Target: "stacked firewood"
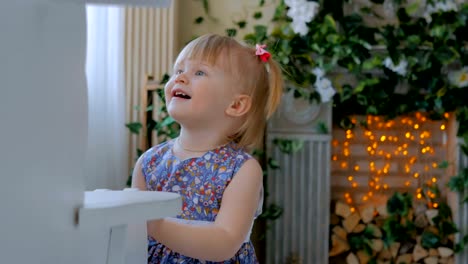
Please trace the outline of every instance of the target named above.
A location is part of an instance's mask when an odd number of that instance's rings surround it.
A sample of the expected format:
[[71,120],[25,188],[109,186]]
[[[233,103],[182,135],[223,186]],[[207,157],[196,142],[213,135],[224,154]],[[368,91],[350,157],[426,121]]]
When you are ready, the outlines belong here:
[[[377,206],[369,204],[354,210],[344,203],[336,202],[330,221],[331,225],[331,242],[329,254],[330,258],[329,264],[339,263],[356,264],[374,263],[381,264],[411,264],[415,263],[436,264],[447,264],[454,263],[454,252],[450,247],[438,246],[434,248],[426,248],[422,246],[420,234],[415,234],[415,238],[408,241],[391,242],[385,241],[385,233],[383,227],[385,220],[388,216],[386,205]],[[432,220],[438,213],[437,209],[423,210],[419,210],[411,209],[410,214],[407,219],[413,222],[418,229],[432,232],[436,234],[438,231]],[[367,250],[353,250],[353,241],[349,241],[351,237],[359,237],[363,232],[367,232],[365,238],[367,244]],[[449,242],[453,245],[454,236],[452,235]]]

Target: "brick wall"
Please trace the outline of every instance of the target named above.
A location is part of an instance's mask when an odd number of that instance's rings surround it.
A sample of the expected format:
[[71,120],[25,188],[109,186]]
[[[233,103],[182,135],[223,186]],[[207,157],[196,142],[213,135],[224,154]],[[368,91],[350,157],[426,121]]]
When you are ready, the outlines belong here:
[[[331,185],[332,191],[332,200],[340,200],[355,205],[368,201],[379,203],[386,201],[387,197],[397,191],[411,191],[417,198],[418,188],[422,187],[423,183],[435,183],[442,187],[445,183],[443,182],[444,170],[436,166],[446,159],[447,153],[446,149],[447,145],[446,120],[432,121],[418,113],[413,116],[401,117],[387,122],[380,117],[356,117],[352,120],[357,126],[351,130],[344,130],[337,127],[333,128]],[[367,129],[360,125],[362,122],[367,123]]]

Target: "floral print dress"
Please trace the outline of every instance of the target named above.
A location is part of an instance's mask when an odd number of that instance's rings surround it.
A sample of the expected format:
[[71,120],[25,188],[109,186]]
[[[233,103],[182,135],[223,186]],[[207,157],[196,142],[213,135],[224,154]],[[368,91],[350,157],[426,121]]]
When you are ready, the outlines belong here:
[[[207,152],[200,157],[181,160],[174,156],[172,150],[175,141],[171,140],[154,147],[145,152],[142,157],[142,171],[146,181],[147,190],[173,192],[180,194],[182,198],[182,213],[176,217],[181,221],[194,220],[204,223],[214,222],[220,208],[223,192],[244,162],[253,157],[233,143],[229,143]],[[196,264],[202,263],[247,264],[253,264],[258,263],[252,243],[248,238],[233,258],[222,262],[213,262],[194,259],[175,252],[152,238],[148,236],[148,263],[152,264],[161,263],[173,263]],[[261,206],[260,202],[256,215],[260,214]]]

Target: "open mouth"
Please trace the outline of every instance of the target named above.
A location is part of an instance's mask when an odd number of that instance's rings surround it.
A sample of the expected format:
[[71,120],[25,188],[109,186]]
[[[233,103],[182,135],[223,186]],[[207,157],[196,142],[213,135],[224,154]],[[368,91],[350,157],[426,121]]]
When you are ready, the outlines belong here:
[[190,99],[192,98],[188,95],[182,92],[177,91],[175,92],[174,92],[173,96],[179,98],[186,99]]

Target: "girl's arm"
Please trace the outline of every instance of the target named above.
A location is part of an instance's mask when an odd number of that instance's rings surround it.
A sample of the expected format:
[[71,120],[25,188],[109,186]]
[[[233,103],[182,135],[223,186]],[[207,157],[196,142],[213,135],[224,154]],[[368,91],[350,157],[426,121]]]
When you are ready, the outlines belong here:
[[143,191],[147,191],[145,178],[142,172],[142,155],[137,161],[135,165],[133,170],[132,177],[131,187],[133,188],[137,188]]
[[[148,234],[171,249],[183,255],[198,259],[212,261],[222,261],[232,258],[240,248],[251,227],[258,204],[262,185],[262,170],[256,159],[250,159],[244,163],[224,192],[221,207],[216,219],[213,225],[203,226],[196,226],[175,222],[168,219],[156,220],[148,222]],[[144,187],[144,178],[142,186],[139,179],[133,179],[137,188]],[[137,173],[141,173],[141,163],[139,170],[136,165]],[[143,175],[134,175],[134,177],[143,178]]]

